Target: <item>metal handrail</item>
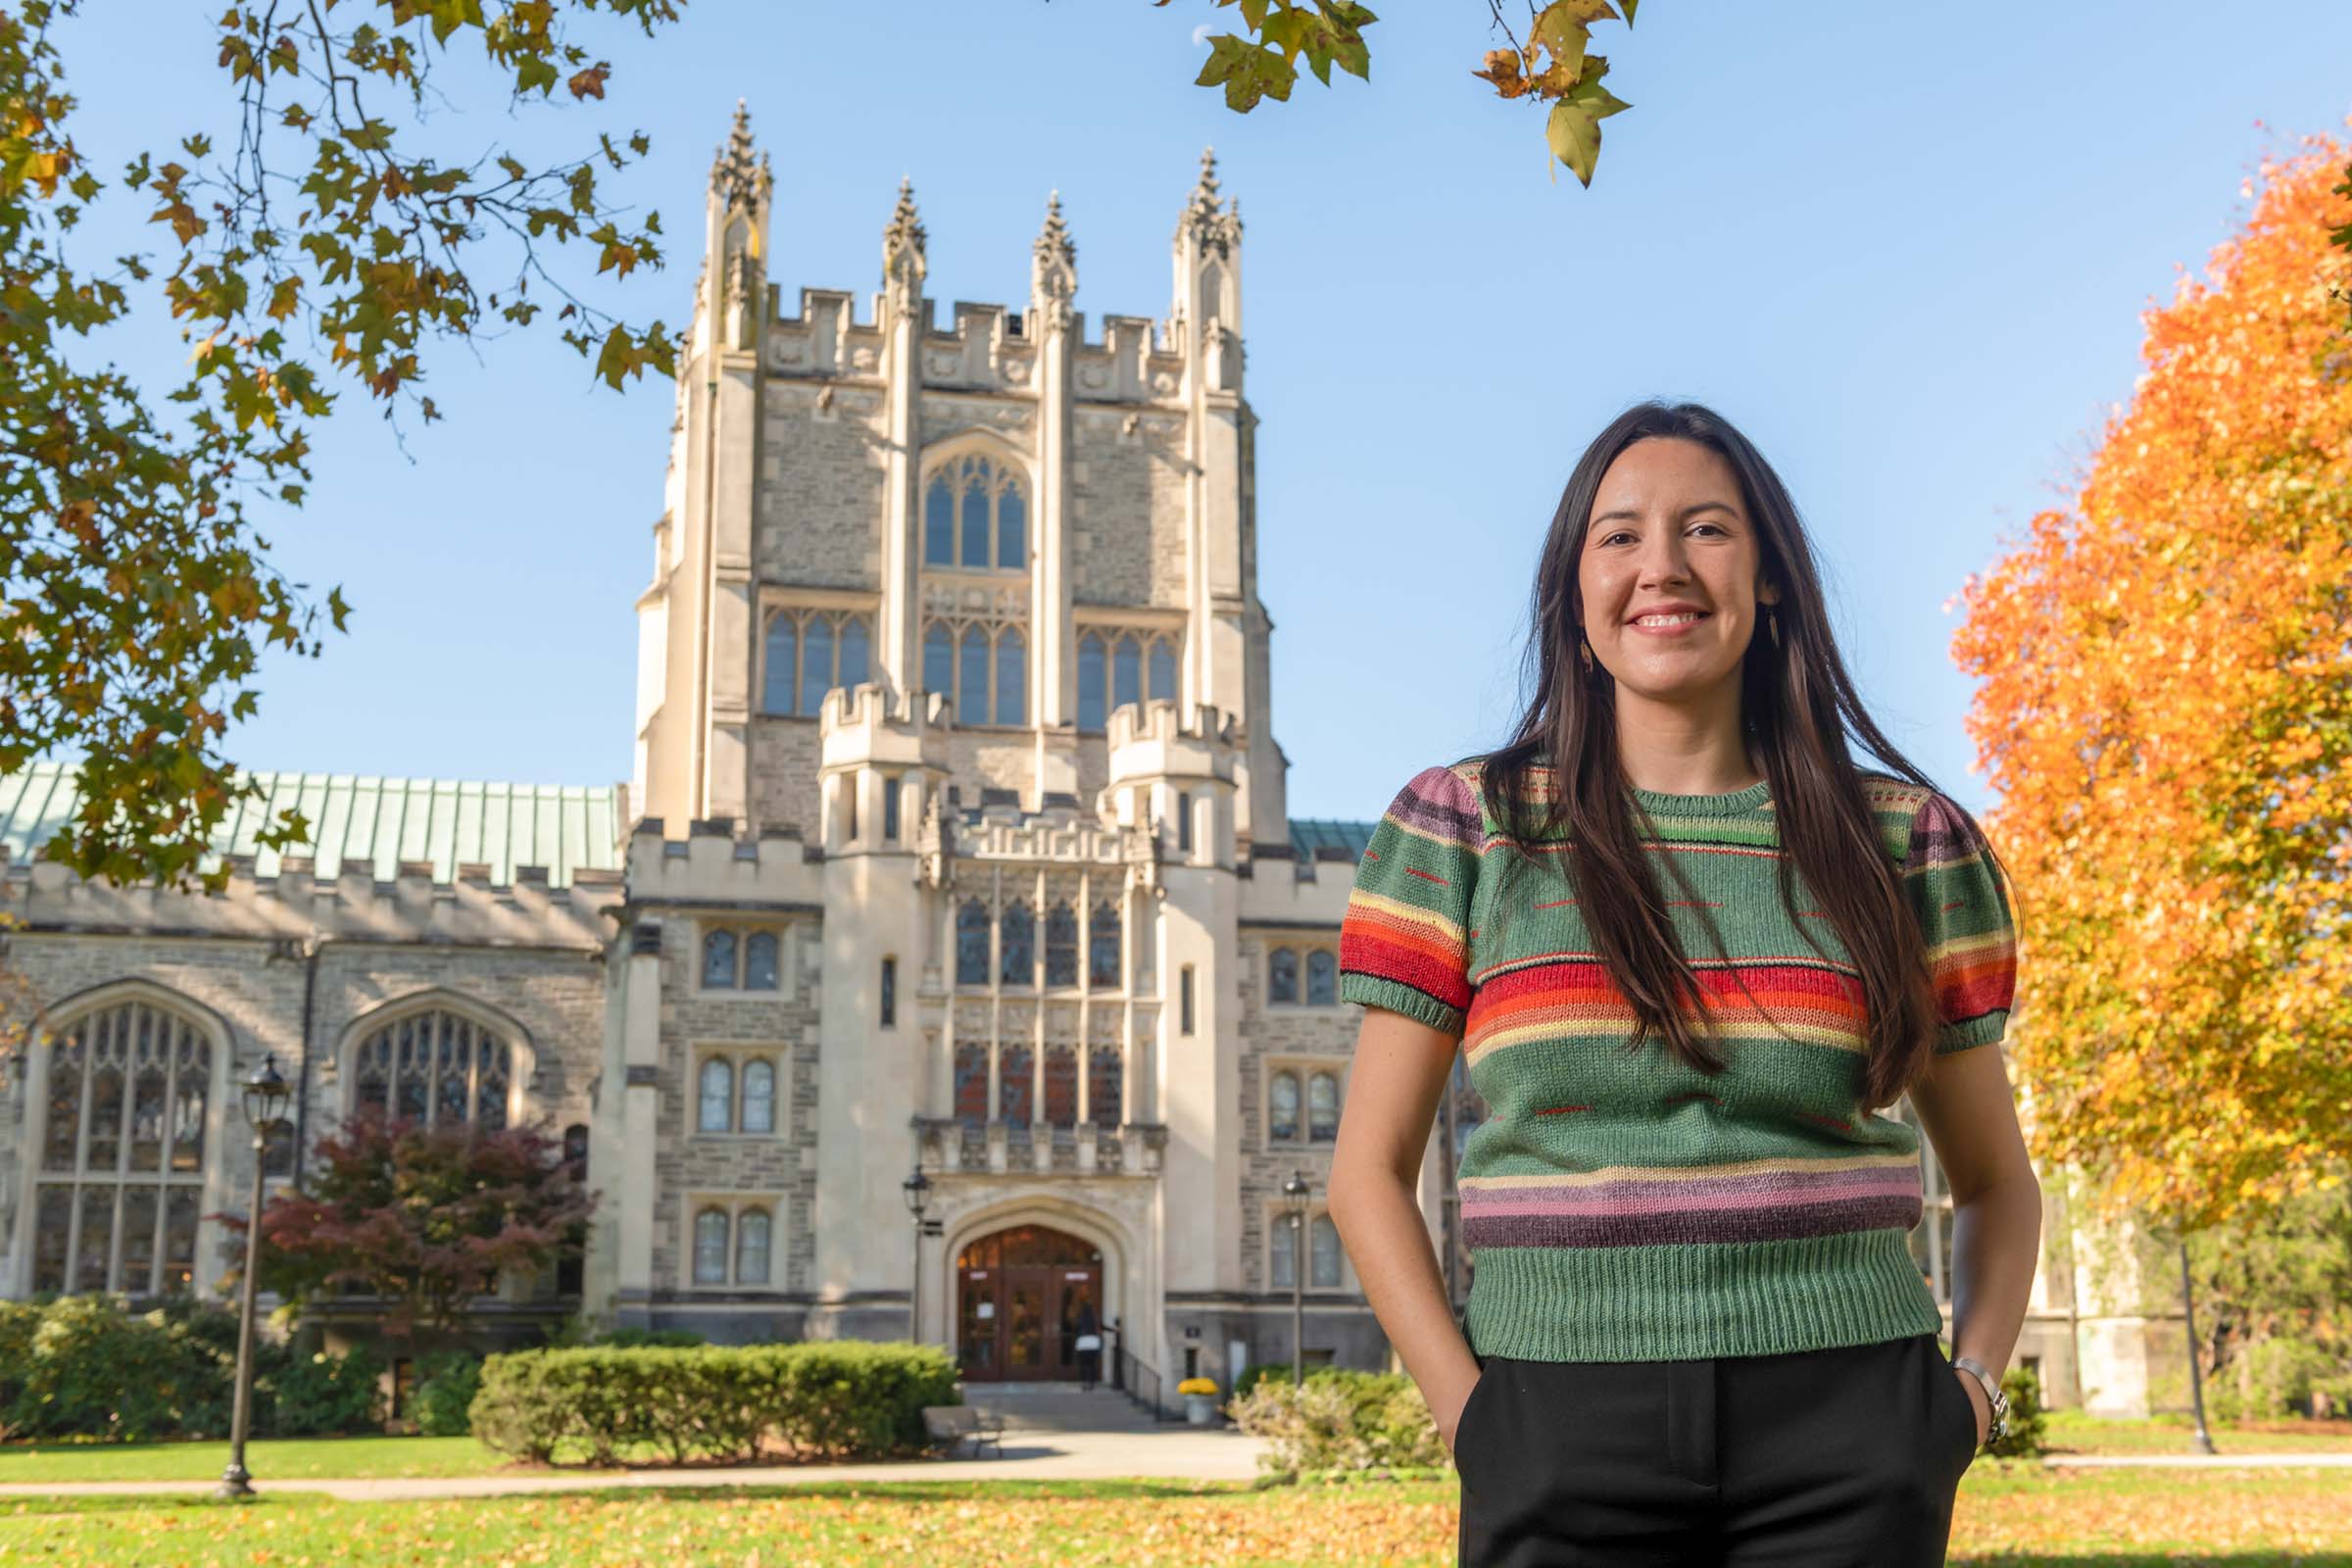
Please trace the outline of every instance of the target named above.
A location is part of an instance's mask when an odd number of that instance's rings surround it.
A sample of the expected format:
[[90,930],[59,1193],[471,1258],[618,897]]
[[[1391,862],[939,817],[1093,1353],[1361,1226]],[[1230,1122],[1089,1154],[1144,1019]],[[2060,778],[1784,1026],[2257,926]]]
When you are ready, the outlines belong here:
[[1111,1384],[1159,1421],[1170,1422],[1183,1420],[1182,1412],[1166,1405],[1161,1395],[1162,1380],[1158,1371],[1145,1364],[1128,1349],[1120,1320],[1114,1318],[1107,1328],[1114,1346],[1111,1361]]

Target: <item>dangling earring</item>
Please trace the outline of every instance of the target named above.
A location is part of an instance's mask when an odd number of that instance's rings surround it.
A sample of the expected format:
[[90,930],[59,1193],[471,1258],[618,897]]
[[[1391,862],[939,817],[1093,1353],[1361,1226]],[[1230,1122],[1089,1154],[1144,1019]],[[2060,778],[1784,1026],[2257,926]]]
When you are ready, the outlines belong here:
[[1775,646],[1779,647],[1780,637],[1778,630],[1777,615],[1771,607],[1767,607],[1766,613],[1768,632]]
[[1580,656],[1584,669],[1587,673],[1591,672],[1593,666],[1593,659],[1588,638],[1580,630]]

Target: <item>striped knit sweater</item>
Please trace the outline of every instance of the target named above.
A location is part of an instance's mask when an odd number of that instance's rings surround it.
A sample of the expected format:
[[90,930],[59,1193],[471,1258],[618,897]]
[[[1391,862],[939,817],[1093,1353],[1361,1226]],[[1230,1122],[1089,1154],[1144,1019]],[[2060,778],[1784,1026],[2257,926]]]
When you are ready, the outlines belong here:
[[[1504,844],[1476,760],[1424,769],[1402,787],[1369,838],[1343,923],[1340,999],[1397,1011],[1459,1037],[1469,1076],[1491,1112],[1469,1138],[1457,1171],[1463,1232],[1474,1265],[1465,1329],[1478,1354],[1553,1361],[1693,1359],[1878,1343],[1942,1328],[1940,1312],[1905,1243],[1923,1215],[1918,1134],[1910,1124],[1858,1108],[1867,1022],[1857,970],[1799,877],[1794,902],[1827,960],[1796,933],[1778,895],[1779,849],[1768,781],[1726,795],[1634,794],[1655,826],[1641,830],[1650,856],[1676,855],[1720,930],[1731,961],[1718,959],[1694,909],[1671,908],[1686,956],[1716,1006],[1714,1041],[1731,1065],[1713,1078],[1685,1066],[1654,1040],[1626,1053],[1634,1018],[1584,930],[1561,866],[1543,862],[1512,877],[1513,907],[1495,934],[1494,902]],[[1886,774],[1864,773],[1865,792],[1922,926],[1938,1004],[1937,1054],[2001,1040],[2015,985],[2015,940],[2010,907],[1989,856],[1947,798]],[[1530,791],[1540,801],[1551,784],[1539,768]],[[1676,885],[1659,866],[1659,887],[1676,903]]]

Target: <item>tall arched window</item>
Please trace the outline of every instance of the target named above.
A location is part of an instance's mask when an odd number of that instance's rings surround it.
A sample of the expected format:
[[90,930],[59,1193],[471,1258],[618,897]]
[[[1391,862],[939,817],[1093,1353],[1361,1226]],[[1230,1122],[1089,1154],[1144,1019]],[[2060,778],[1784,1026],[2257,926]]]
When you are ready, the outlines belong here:
[[1034,1098],[1034,1055],[1031,1048],[1025,1044],[1004,1045],[1000,1051],[1000,1115],[1008,1125],[1024,1127],[1032,1122]]
[[925,561],[927,564],[950,565],[954,564],[955,491],[953,482],[949,475],[943,472],[933,476],[925,492]]
[[1154,639],[1150,656],[1150,689],[1153,700],[1173,700],[1176,696],[1176,664],[1173,645],[1167,639]]
[[1078,646],[1078,725],[1082,730],[1099,731],[1106,727],[1105,647],[1101,635],[1090,632],[1080,638]]
[[698,1130],[704,1132],[730,1132],[732,1127],[733,1068],[728,1058],[715,1056],[705,1061],[700,1072]]
[[1297,953],[1288,947],[1277,947],[1269,950],[1267,999],[1270,1004],[1289,1004],[1298,1002]]
[[986,566],[990,564],[989,515],[990,507],[989,466],[984,464],[966,463],[960,500],[961,533],[960,564],[967,566]]
[[1111,708],[1115,708],[1140,702],[1142,690],[1141,677],[1141,648],[1136,636],[1129,634],[1119,637],[1114,649]]
[[702,983],[705,988],[731,988],[735,985],[736,956],[736,937],[732,931],[722,929],[706,932],[703,943],[703,972]]
[[1338,1289],[1343,1283],[1342,1251],[1336,1227],[1328,1215],[1319,1214],[1314,1217],[1309,1230],[1309,1289]]
[[1076,916],[1067,901],[1059,901],[1048,913],[1046,925],[1046,986],[1051,987],[1077,985],[1077,955],[1078,937]]
[[998,546],[997,564],[1004,568],[1025,568],[1028,564],[1025,495],[1016,484],[1008,484],[999,496],[997,523]]
[[996,650],[996,686],[994,723],[1015,725],[1025,723],[1026,642],[1023,632],[1015,627],[1005,629],[999,637]]
[[763,655],[762,710],[772,714],[788,714],[794,711],[793,698],[797,680],[799,641],[799,623],[791,613],[779,612],[769,617]]
[[778,987],[778,937],[773,931],[755,931],[745,939],[745,988],[753,990],[772,990]]
[[849,688],[869,680],[869,636],[864,616],[847,616],[842,620],[838,659],[838,685]]
[[1309,1136],[1311,1142],[1329,1142],[1335,1140],[1340,1116],[1340,1099],[1337,1078],[1330,1072],[1316,1072],[1309,1079],[1307,1089]]
[[706,1207],[697,1214],[694,1224],[693,1276],[695,1284],[726,1284],[727,1278],[729,1218],[725,1211],[716,1207]]
[[445,1123],[467,1123],[493,1131],[507,1126],[514,1068],[513,1045],[496,1031],[458,1012],[436,1009],[410,1013],[372,1028],[361,1038],[353,1057],[355,1103],[402,1117]]
[[804,715],[813,715],[821,710],[826,693],[833,683],[833,625],[827,616],[810,616],[804,628],[802,642],[802,675],[797,711]]
[[50,1032],[40,1163],[32,1222],[33,1291],[122,1292],[139,1298],[191,1289],[206,1157],[206,1128],[215,1062],[213,1042],[194,1020],[152,1003],[136,999],[102,1006]]
[[735,1281],[739,1284],[766,1284],[769,1278],[771,1216],[764,1208],[749,1208],[737,1217],[736,1266]]
[[958,645],[958,678],[955,700],[956,716],[959,723],[982,724],[992,722],[990,711],[989,646],[986,631],[978,624],[966,624],[960,635]]
[[1118,908],[1114,903],[1103,901],[1094,906],[1089,925],[1090,984],[1097,987],[1117,987],[1121,982],[1121,929]]
[[1337,961],[1336,955],[1329,949],[1310,950],[1307,966],[1307,1002],[1311,1004],[1330,1004],[1336,1003],[1336,983]]
[[765,1058],[754,1058],[744,1063],[742,1070],[742,1100],[740,1131],[749,1134],[771,1133],[774,1125],[775,1070],[773,1063]]
[[964,1127],[976,1130],[983,1128],[988,1120],[988,1054],[986,1044],[963,1040],[956,1046],[954,1063],[954,1105],[956,1118]]
[[985,905],[977,897],[965,901],[958,908],[956,920],[956,984],[983,986],[988,985],[990,928],[990,918]]
[[1000,921],[1001,962],[1001,980],[1004,985],[1027,988],[1034,987],[1036,983],[1034,964],[1034,914],[1026,901],[1017,899],[1007,906]]
[[1284,1070],[1271,1075],[1268,1099],[1268,1138],[1273,1141],[1292,1142],[1298,1139],[1299,1127],[1300,1096],[1299,1080],[1295,1072]]
[[1116,1047],[1098,1046],[1090,1050],[1088,1091],[1090,1119],[1100,1128],[1114,1129],[1119,1125],[1122,1111],[1123,1072],[1122,1054]]
[[948,694],[953,701],[955,664],[953,634],[945,622],[934,620],[927,628],[924,639],[923,684],[926,690]]
[[1078,1056],[1075,1049],[1066,1045],[1050,1045],[1046,1051],[1044,1119],[1048,1125],[1057,1128],[1071,1128],[1077,1124]]

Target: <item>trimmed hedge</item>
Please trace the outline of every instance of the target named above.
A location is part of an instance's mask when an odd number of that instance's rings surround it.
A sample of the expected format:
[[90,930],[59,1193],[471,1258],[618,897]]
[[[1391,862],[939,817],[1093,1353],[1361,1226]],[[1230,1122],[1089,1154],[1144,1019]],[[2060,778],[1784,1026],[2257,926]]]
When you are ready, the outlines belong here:
[[561,1450],[595,1466],[612,1466],[647,1446],[673,1464],[699,1459],[750,1462],[777,1449],[795,1457],[868,1457],[918,1450],[926,1445],[921,1407],[961,1402],[955,1362],[942,1347],[831,1341],[746,1347],[563,1348],[501,1353],[487,1359],[469,1413],[474,1437],[510,1456],[547,1463]]

